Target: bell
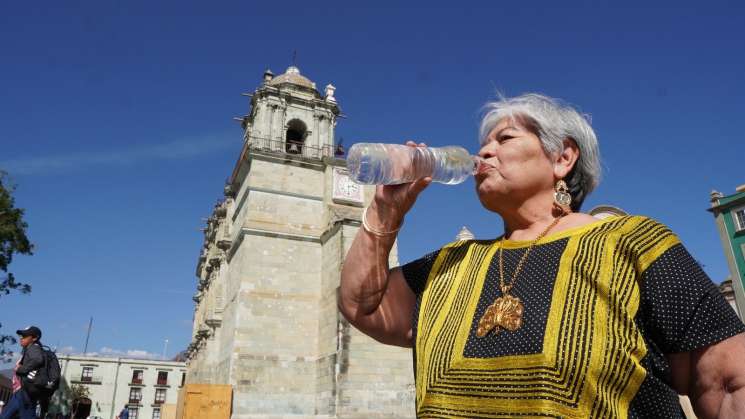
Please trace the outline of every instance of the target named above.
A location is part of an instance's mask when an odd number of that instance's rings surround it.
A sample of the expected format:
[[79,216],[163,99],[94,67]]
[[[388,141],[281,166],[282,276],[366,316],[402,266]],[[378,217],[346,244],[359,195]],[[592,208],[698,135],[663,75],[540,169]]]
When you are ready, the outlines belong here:
[[288,153],[295,154],[299,154],[300,152],[300,150],[297,143],[291,142],[290,144],[289,142],[289,147],[287,150]]

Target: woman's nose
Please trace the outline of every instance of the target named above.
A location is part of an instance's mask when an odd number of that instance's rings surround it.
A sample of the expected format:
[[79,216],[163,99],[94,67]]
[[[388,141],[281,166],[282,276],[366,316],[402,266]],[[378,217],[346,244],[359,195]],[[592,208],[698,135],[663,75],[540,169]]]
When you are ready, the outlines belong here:
[[493,144],[493,142],[488,142],[480,148],[479,153],[478,151],[478,156],[483,158],[486,159],[494,156],[495,154],[496,148]]

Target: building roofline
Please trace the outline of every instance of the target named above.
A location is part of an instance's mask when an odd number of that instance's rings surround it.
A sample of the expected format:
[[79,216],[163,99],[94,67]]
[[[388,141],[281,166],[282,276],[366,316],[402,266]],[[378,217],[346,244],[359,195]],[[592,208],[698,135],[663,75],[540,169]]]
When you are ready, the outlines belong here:
[[90,356],[76,355],[60,354],[57,359],[64,360],[71,360],[82,361],[97,362],[120,363],[136,364],[159,365],[164,365],[182,367],[186,368],[186,362],[181,361],[161,360],[144,359],[121,357],[110,357]]
[[[728,200],[725,202],[713,205],[705,210],[713,213],[718,212],[743,205],[745,205],[745,193],[743,193],[742,196],[737,197],[734,199]],[[724,198],[725,199],[730,197],[725,197],[717,201],[721,202]]]

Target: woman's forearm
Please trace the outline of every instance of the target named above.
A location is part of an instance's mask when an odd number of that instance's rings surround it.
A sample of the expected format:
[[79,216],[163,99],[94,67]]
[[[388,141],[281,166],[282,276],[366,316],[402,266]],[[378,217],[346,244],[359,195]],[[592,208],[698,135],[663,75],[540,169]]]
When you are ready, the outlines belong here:
[[395,232],[401,226],[402,220],[397,216],[390,213],[380,216],[381,212],[375,204],[362,213],[362,224],[344,260],[341,277],[340,296],[340,307],[347,317],[356,317],[360,315],[368,315],[374,312],[379,306],[388,286],[389,267],[388,260],[397,236]]
[[395,241],[395,235],[378,237],[366,231],[361,226],[344,260],[341,276],[340,291],[340,307],[347,317],[356,317],[360,315],[369,315],[377,309],[387,288],[389,271],[388,260],[391,249]]
[[429,177],[414,182],[398,185],[378,185],[369,207],[362,214],[362,224],[345,258],[342,269],[338,300],[338,305],[341,312],[357,329],[379,341],[384,343],[410,347],[412,332],[411,318],[416,297],[407,284],[400,269],[389,270],[389,256],[406,213],[411,209],[418,195],[432,181]]

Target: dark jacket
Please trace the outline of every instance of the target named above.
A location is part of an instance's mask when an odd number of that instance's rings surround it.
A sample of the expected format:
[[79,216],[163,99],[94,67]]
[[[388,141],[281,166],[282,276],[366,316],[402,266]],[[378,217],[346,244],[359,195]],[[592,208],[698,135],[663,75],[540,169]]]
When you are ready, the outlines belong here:
[[[40,396],[38,388],[34,385],[33,381],[39,381],[42,372],[45,362],[45,357],[43,351],[39,342],[36,342],[23,349],[20,363],[16,371],[16,375],[18,375],[21,380],[22,387],[30,397],[38,397]],[[33,371],[37,371],[37,380],[32,380],[28,378],[28,374]]]

